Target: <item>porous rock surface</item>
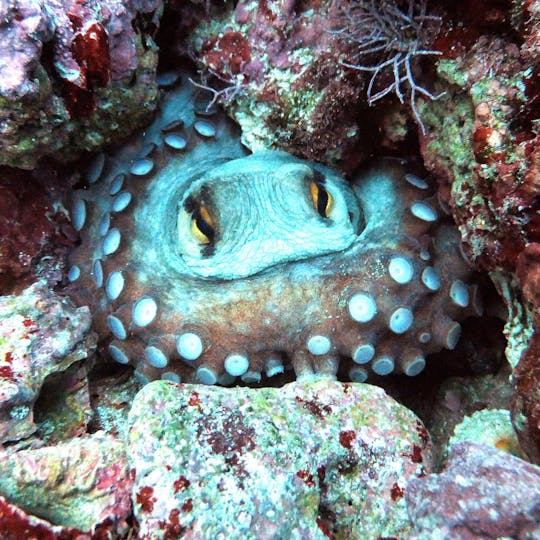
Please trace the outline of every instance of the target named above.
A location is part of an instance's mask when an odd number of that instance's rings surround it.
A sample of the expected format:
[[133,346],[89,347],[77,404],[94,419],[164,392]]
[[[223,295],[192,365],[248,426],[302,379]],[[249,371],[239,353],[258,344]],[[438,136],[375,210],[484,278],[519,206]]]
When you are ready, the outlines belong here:
[[[359,126],[356,111],[364,102],[362,77],[339,64],[343,56],[332,30],[343,26],[337,3],[331,1],[295,3],[288,0],[278,0],[264,3],[243,0],[236,3],[227,3],[224,13],[219,13],[210,21],[204,20],[193,32],[190,39],[197,61],[204,69],[208,86],[220,92],[220,100],[242,128],[242,142],[252,150],[281,149],[293,152],[302,157],[332,163],[344,157],[359,139],[366,140],[365,126]],[[359,160],[361,153],[357,146],[355,150]]]
[[448,467],[440,474],[432,474],[425,478],[410,480],[405,493],[409,514],[415,527],[409,539],[420,540],[436,538],[458,540],[509,538],[530,539],[540,536],[540,468],[490,446],[468,442],[464,442],[455,446],[450,455]]
[[177,538],[314,539],[404,536],[409,526],[403,496],[407,481],[430,470],[430,439],[420,421],[409,411],[390,398],[379,387],[319,380],[292,383],[280,388],[221,388],[156,381],[145,386],[137,396],[129,417],[130,428],[128,457],[134,474],[134,513],[140,525],[140,539]]
[[[522,445],[530,459],[540,463],[540,401],[537,390],[540,383],[540,371],[538,367],[540,295],[537,276],[540,247],[539,205],[540,149],[538,128],[540,65],[538,50],[540,31],[540,1],[516,2],[511,6],[486,4],[479,16],[477,2],[463,2],[461,23],[442,33],[435,45],[442,52],[437,69],[445,95],[440,100],[421,103],[420,111],[426,126],[426,136],[420,138],[420,148],[425,166],[440,179],[439,196],[451,209],[462,236],[465,251],[477,269],[488,270],[508,309],[507,323],[504,332],[508,340],[506,355],[514,369],[515,393],[511,415]],[[509,32],[501,32],[501,25],[508,25]]]
[[[427,427],[432,438],[436,464],[446,462],[450,439],[453,435],[456,428],[464,422],[468,423],[476,414],[481,413],[478,417],[481,421],[478,427],[485,426],[481,433],[489,440],[495,442],[499,440],[493,432],[503,432],[499,429],[493,430],[490,420],[494,420],[496,424],[499,424],[497,415],[484,417],[485,411],[496,409],[502,409],[509,410],[513,392],[513,385],[510,379],[510,366],[504,366],[498,373],[479,376],[453,377],[444,381],[438,391],[434,402],[429,412]],[[513,444],[516,440],[515,432],[509,442],[514,452]],[[505,430],[508,426],[507,422],[503,421],[502,426]],[[472,442],[480,442],[475,440],[476,435],[473,435]]]
[[151,36],[158,25],[162,7],[161,0],[93,0],[83,3],[72,0],[6,0],[0,7],[0,89],[0,163],[21,168],[33,168],[41,156],[53,156],[63,161],[72,159],[84,151],[90,151],[117,137],[125,136],[142,123],[155,106],[157,95],[155,72],[157,65],[157,48]]
[[43,518],[56,525],[88,531],[106,520],[118,530],[126,529],[126,519],[131,513],[131,482],[128,472],[124,446],[122,442],[101,432],[44,448],[23,450],[14,454],[0,453],[0,495],[30,514]]
[[[37,283],[24,291],[22,295],[0,297],[0,442],[17,441],[30,436],[35,430],[33,408],[46,378],[53,374],[65,372],[68,368],[80,360],[84,359],[95,346],[93,335],[89,333],[91,318],[87,308],[74,308],[68,301],[61,298],[41,284]],[[64,385],[68,386],[68,379],[64,379]]]

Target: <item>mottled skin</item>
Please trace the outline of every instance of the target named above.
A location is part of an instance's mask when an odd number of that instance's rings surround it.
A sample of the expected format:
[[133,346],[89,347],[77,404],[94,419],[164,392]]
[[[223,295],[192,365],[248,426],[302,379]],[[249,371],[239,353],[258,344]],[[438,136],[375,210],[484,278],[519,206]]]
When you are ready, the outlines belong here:
[[[109,157],[98,157],[87,177],[90,187],[75,194],[73,218],[83,241],[71,258],[70,291],[80,304],[90,304],[96,328],[117,361],[134,364],[140,377],[229,384],[238,376],[250,383],[292,366],[298,377],[339,374],[357,381],[364,381],[372,370],[380,376],[395,371],[414,375],[423,369],[425,356],[444,347],[453,348],[459,338],[459,320],[480,310],[475,286],[466,285],[472,273],[460,254],[458,232],[442,218],[431,188],[421,179],[407,175],[403,161],[387,160],[357,176],[350,185],[332,170],[276,151],[245,155],[235,126],[217,113],[208,118],[195,114],[196,101],[189,83],[167,93],[156,121],[140,136]],[[174,150],[163,141],[172,134],[183,136],[188,143],[183,150]],[[216,133],[200,134],[206,126],[193,123],[201,120],[212,123]],[[180,118],[183,125],[169,125]],[[120,173],[126,175],[120,189]],[[142,175],[145,165],[153,169]]]

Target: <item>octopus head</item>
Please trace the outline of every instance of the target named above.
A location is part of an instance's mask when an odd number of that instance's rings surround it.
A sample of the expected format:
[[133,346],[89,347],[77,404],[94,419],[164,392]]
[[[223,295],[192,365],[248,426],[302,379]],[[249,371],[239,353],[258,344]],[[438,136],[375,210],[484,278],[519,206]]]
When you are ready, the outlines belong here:
[[306,259],[344,250],[354,242],[363,226],[363,215],[355,194],[344,180],[326,168],[307,164],[285,154],[271,152],[217,166],[192,183],[182,195],[178,206],[176,238],[179,253],[190,272],[195,276],[230,280],[249,276],[286,262]]

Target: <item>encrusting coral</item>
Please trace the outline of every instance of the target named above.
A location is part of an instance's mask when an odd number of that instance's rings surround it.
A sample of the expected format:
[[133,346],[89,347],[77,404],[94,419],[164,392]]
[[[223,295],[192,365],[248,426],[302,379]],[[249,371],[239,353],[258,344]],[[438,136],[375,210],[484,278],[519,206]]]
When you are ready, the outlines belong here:
[[[441,22],[440,18],[426,10],[426,2],[421,0],[398,1],[390,0],[291,2],[287,0],[261,2],[242,0],[215,5],[213,18],[203,21],[192,29],[189,39],[192,55],[200,69],[204,84],[242,128],[242,141],[252,150],[283,149],[305,158],[331,164],[346,163],[353,169],[369,152],[372,136],[382,127],[373,117],[383,114],[383,103],[393,104],[397,112],[399,99],[404,123],[411,116],[423,132],[424,127],[418,107],[419,101],[437,99],[438,95],[431,91],[434,60],[439,53],[431,47]],[[392,94],[395,98],[381,99]]]

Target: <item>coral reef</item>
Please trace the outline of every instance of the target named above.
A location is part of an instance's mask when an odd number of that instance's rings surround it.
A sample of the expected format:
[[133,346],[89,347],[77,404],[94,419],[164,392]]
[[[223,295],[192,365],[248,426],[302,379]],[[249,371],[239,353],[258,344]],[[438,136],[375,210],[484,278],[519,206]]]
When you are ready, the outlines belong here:
[[127,529],[126,519],[132,513],[130,500],[132,481],[128,473],[126,456],[123,442],[98,432],[90,436],[78,438],[49,447],[23,450],[13,454],[4,451],[0,456],[0,494],[26,511],[61,526],[90,532],[105,521],[118,532]]
[[[0,293],[13,295],[0,300],[0,537],[5,540],[218,537],[291,538],[455,538],[539,536],[540,470],[515,456],[540,463],[540,195],[540,60],[540,1],[338,0],[170,0],[166,4],[160,0],[9,0],[0,6],[0,164],[0,211]],[[506,306],[507,366],[500,368],[503,351],[493,319],[463,320],[482,311],[474,269],[487,270]],[[76,309],[50,291],[63,279],[79,306],[88,305],[101,342],[97,356],[87,308]],[[489,316],[503,314],[488,288],[483,296]],[[155,108],[155,120],[144,132],[123,138],[150,119]],[[376,387],[356,384],[367,379],[384,387],[397,402]],[[243,131],[216,111],[221,103]],[[106,153],[69,160],[105,145]],[[68,262],[63,259],[80,234],[80,243]],[[158,85],[167,96],[158,107]],[[359,162],[389,153],[395,157]],[[443,214],[453,214],[458,229]],[[36,278],[41,282],[20,294]]]
[[157,90],[155,75],[157,64],[157,48],[152,39],[162,8],[160,0],[129,1],[112,0],[105,2],[94,0],[84,3],[68,0],[49,0],[45,2],[29,2],[21,0],[9,0],[0,7],[0,39],[5,46],[0,54],[0,163],[27,169],[34,168],[41,156],[52,156],[63,161],[72,159],[84,151],[91,151],[116,138],[127,135],[147,119],[156,104]]
[[540,468],[490,446],[465,442],[457,445],[451,452],[447,469],[440,474],[432,474],[425,478],[413,479],[409,482],[405,493],[409,514],[414,524],[413,533],[408,537],[412,540],[422,540],[428,538],[449,538],[460,540],[479,538],[533,538],[539,534]]
[[404,9],[394,0],[342,2],[331,0],[298,3],[285,0],[260,1],[243,0],[235,3],[230,2],[210,20],[205,20],[194,29],[190,38],[194,57],[202,69],[203,86],[210,90],[242,128],[242,140],[251,150],[282,149],[308,159],[333,164],[345,161],[350,168],[367,154],[379,127],[370,120],[369,106],[390,93],[413,107],[401,109],[421,123],[416,104],[420,95],[426,99],[436,98],[420,83],[425,76],[418,73],[419,61],[437,53],[428,48],[438,29],[438,18],[425,14],[425,3],[410,1]]
[[[218,114],[211,120],[196,115],[193,89],[188,85],[169,94],[155,123],[140,137],[111,157],[97,156],[88,189],[75,192],[72,221],[84,240],[71,258],[71,294],[82,305],[91,305],[95,327],[102,338],[113,335],[107,350],[118,363],[132,363],[144,379],[164,378],[182,382],[232,383],[238,375],[245,382],[259,382],[264,372],[270,376],[292,366],[299,378],[315,373],[333,377],[339,370],[354,381],[364,381],[370,372],[383,376],[395,371],[415,375],[425,367],[425,355],[457,344],[461,330],[457,319],[482,312],[474,277],[460,253],[458,239],[452,226],[446,223],[426,181],[407,172],[400,160],[385,162],[357,177],[351,187],[330,170],[275,151],[245,157],[233,128]],[[382,216],[379,209],[381,202],[389,210]]]
[[421,423],[412,413],[387,396],[382,389],[369,385],[351,385],[328,381],[292,383],[277,389],[223,388],[173,384],[161,381],[146,385],[137,396],[130,413],[129,458],[135,473],[134,498],[141,539],[240,537],[248,539],[276,538],[339,539],[405,536],[409,528],[403,494],[407,480],[429,473],[430,468],[430,439]]
[[[472,17],[467,26],[461,26],[449,17],[446,28],[434,45],[443,53],[437,69],[447,95],[434,102],[423,102],[419,108],[426,127],[426,136],[420,140],[425,166],[440,180],[439,196],[451,209],[462,236],[465,251],[477,268],[488,270],[508,308],[508,315],[505,333],[508,339],[507,356],[515,371],[516,391],[513,409],[514,422],[523,445],[531,459],[540,461],[540,404],[537,392],[540,376],[536,367],[538,355],[535,330],[538,326],[538,287],[531,262],[540,239],[538,223],[540,207],[539,193],[540,159],[538,132],[539,106],[538,98],[539,74],[538,46],[540,31],[540,2],[515,2],[511,13],[492,6],[480,17],[470,1]],[[523,39],[515,39],[507,25],[510,18]]]
[[[21,440],[30,436],[36,429],[33,416],[33,408],[46,378],[55,373],[65,372],[71,365],[86,357],[95,346],[93,335],[89,335],[90,315],[88,308],[84,307],[75,309],[66,299],[62,299],[41,285],[35,284],[19,296],[0,297],[0,442]],[[68,378],[64,378],[64,385],[68,386]]]

